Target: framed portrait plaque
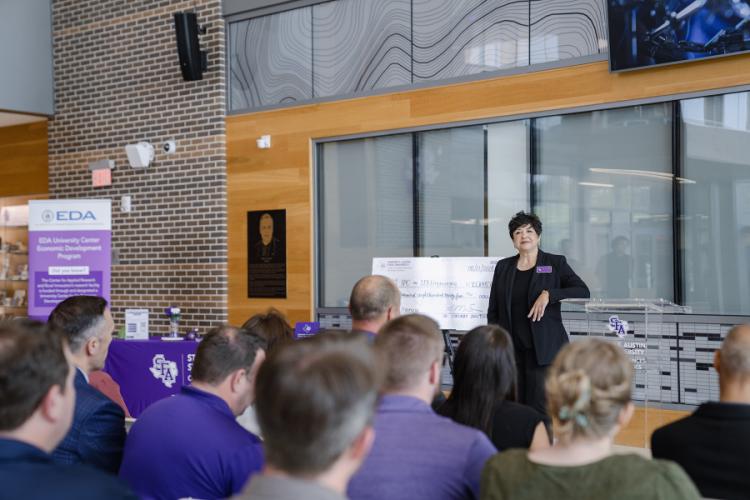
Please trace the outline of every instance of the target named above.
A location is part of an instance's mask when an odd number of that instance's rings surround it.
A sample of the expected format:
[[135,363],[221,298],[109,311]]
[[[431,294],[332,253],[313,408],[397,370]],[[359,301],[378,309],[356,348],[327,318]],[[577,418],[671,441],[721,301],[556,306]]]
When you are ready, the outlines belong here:
[[248,298],[286,298],[287,294],[286,225],[286,210],[247,211],[248,235]]

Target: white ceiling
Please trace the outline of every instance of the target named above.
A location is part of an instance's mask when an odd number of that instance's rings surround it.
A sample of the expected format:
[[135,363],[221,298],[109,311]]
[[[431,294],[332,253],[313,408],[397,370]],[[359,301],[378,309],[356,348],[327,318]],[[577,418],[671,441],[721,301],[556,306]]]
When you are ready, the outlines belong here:
[[0,127],[4,127],[34,122],[47,120],[46,116],[31,115],[14,113],[0,112]]

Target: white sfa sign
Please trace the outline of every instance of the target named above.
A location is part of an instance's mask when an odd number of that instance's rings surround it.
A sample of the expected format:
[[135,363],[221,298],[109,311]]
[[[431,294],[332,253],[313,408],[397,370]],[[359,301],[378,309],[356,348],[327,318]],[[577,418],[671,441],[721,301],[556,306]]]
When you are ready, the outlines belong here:
[[469,330],[477,326],[486,324],[490,290],[495,267],[499,257],[417,257],[415,258],[373,258],[372,273],[387,276],[395,281],[401,293],[401,314],[417,313],[424,314],[436,320],[443,330]]

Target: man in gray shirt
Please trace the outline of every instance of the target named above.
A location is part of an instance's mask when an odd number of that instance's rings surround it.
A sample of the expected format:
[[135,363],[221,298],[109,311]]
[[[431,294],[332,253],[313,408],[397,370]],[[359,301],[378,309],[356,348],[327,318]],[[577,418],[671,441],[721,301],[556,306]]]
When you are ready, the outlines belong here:
[[372,422],[382,371],[373,352],[363,336],[353,336],[340,332],[326,332],[296,342],[272,353],[258,372],[256,394],[256,407],[259,424],[265,440],[266,464],[262,474],[254,476],[238,498],[264,500],[343,500],[350,477],[358,470],[375,440]]

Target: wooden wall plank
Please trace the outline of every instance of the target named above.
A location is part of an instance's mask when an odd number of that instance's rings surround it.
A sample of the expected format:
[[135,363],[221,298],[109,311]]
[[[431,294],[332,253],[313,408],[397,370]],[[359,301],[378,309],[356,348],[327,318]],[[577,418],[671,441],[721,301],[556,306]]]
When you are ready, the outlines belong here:
[[633,417],[626,427],[621,429],[615,439],[615,444],[627,446],[646,448],[650,448],[650,442],[653,432],[657,429],[691,414],[689,411],[673,410],[664,409],[653,407],[646,408],[641,406],[636,406]]
[[0,196],[14,196],[36,194],[46,194],[48,190],[48,153],[47,120],[39,122],[0,128]]
[[[552,110],[558,110],[732,87],[750,84],[750,54],[618,74],[609,74],[607,62],[600,62],[486,80],[359,98],[227,117],[229,268],[229,318],[232,323],[240,323],[251,314],[273,306],[288,314],[292,321],[311,320],[313,311],[313,239],[312,144],[314,139],[345,135],[387,131],[411,127],[449,124],[453,122],[500,117]],[[246,232],[246,211],[251,210],[287,208],[288,244],[288,298],[283,300],[247,299]],[[262,150],[256,147],[255,140],[263,134],[272,135],[272,149]]]

